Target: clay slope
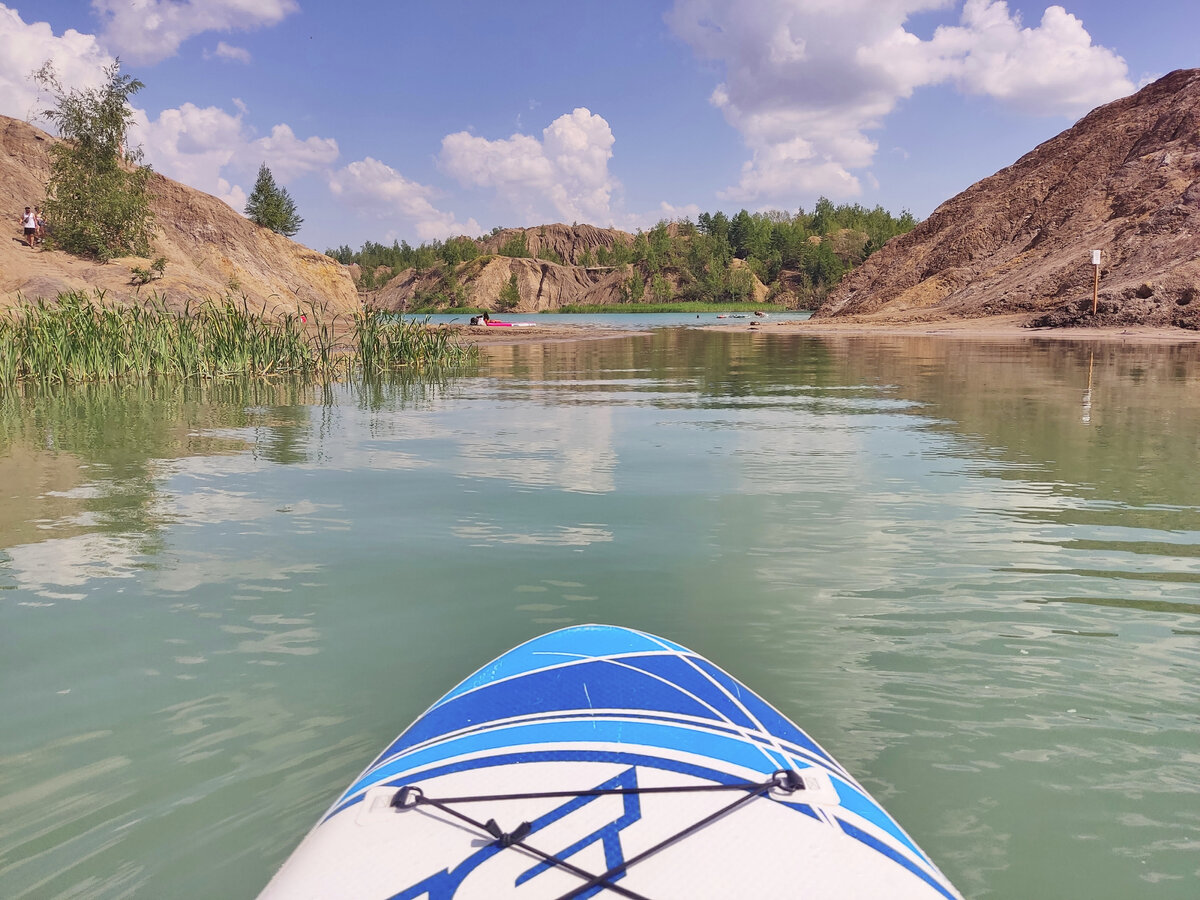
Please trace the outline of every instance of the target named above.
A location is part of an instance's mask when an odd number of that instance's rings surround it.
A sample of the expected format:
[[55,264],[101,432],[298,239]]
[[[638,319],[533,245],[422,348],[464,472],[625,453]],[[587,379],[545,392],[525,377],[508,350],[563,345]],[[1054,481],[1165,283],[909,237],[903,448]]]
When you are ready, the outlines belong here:
[[[838,284],[816,313],[822,317],[854,315],[880,319],[954,318],[1025,312],[1038,324],[1135,324],[1200,326],[1200,69],[1175,71],[1131,96],[1097,108],[1072,127],[1005,168],[944,203],[912,232],[894,239]],[[1103,250],[1099,315],[1092,317],[1093,249]]]
[[0,219],[8,223],[11,239],[0,240],[0,305],[10,305],[19,299],[53,298],[62,291],[102,289],[108,298],[135,302],[159,293],[174,309],[205,298],[246,297],[252,308],[279,313],[313,305],[339,312],[357,308],[359,299],[347,269],[329,258],[250,222],[218,199],[156,174],[151,178],[152,207],[157,223],[152,255],[168,258],[164,277],[139,288],[131,284],[131,267],[147,267],[150,259],[128,258],[101,264],[56,251],[34,252],[21,243],[20,215],[26,205],[39,205],[44,198],[50,167],[49,149],[55,139],[23,121],[0,116]]

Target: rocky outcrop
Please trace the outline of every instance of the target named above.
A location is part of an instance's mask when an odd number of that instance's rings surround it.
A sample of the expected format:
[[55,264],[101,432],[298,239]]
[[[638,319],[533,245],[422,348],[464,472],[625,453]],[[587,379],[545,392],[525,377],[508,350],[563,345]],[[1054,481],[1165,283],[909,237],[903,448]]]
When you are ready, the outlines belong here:
[[590,251],[593,262],[600,248],[610,252],[617,243],[632,244],[634,238],[631,234],[615,229],[603,229],[588,225],[549,224],[530,228],[503,229],[481,240],[480,245],[481,251],[486,254],[495,254],[515,237],[525,234],[528,251],[533,258],[542,255],[548,250],[554,253],[567,265],[579,265],[586,251]]
[[[871,318],[961,318],[1025,311],[1036,324],[1137,324],[1200,327],[1200,70],[1179,70],[1132,95],[1096,109],[1073,126],[1009,166],[944,203],[913,231],[892,240],[836,286],[816,313],[817,317],[856,316]],[[1093,272],[1091,250],[1103,251],[1098,316],[1092,316]]]
[[220,200],[155,173],[150,184],[156,232],[152,245],[153,256],[168,259],[164,276],[140,288],[131,283],[131,268],[149,266],[150,259],[124,258],[102,264],[57,251],[32,251],[21,242],[20,214],[26,205],[41,205],[50,171],[49,149],[55,139],[25,122],[0,116],[0,220],[10,223],[12,240],[0,241],[0,305],[10,305],[19,299],[52,298],[61,292],[103,290],[109,299],[139,302],[156,293],[175,309],[200,300],[230,296],[241,302],[243,295],[253,309],[281,313],[313,306],[339,312],[357,308],[359,300],[348,270],[331,259],[250,222]]
[[[551,310],[574,304],[611,304],[621,302],[623,286],[632,274],[632,266],[606,267],[589,267],[562,265],[536,259],[493,256],[483,256],[462,265],[454,272],[454,283],[461,288],[460,306],[496,310],[501,290],[515,273],[521,300],[517,309],[527,312]],[[391,311],[403,310],[427,297],[446,290],[447,281],[441,268],[418,273],[415,269],[405,270],[390,280],[384,288],[368,296],[367,301],[372,306]]]

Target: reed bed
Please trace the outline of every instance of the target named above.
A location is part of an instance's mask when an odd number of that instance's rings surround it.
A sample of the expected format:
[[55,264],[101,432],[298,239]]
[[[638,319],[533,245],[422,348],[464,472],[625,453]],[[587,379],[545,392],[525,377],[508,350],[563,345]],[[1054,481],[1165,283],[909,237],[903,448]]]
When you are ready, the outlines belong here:
[[330,381],[359,371],[374,374],[397,370],[457,366],[472,360],[475,350],[456,342],[449,330],[368,310],[324,321],[314,308],[267,319],[250,312],[246,303],[227,299],[188,304],[180,314],[172,313],[158,297],[143,306],[106,305],[102,291],[94,297],[79,292],[61,294],[54,303],[41,300],[16,306],[0,316],[0,387],[30,381],[71,383],[161,377],[196,379],[292,376]]

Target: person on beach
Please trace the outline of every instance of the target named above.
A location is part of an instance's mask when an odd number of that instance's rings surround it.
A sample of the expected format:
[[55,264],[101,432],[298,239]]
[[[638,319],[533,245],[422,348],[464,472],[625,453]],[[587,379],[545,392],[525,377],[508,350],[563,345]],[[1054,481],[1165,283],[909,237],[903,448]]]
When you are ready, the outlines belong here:
[[34,250],[37,231],[37,218],[31,207],[27,206],[22,219],[25,240],[30,248]]

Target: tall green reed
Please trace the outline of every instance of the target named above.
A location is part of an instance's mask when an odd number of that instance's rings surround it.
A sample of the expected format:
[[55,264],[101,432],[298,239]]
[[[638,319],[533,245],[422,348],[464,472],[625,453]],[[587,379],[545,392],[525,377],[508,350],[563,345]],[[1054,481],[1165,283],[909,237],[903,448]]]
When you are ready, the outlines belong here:
[[133,378],[168,377],[209,379],[287,375],[330,380],[362,371],[376,374],[393,370],[464,365],[472,359],[476,351],[457,342],[449,329],[395,318],[377,311],[354,312],[347,321],[341,316],[325,319],[315,307],[269,319],[251,312],[245,298],[240,304],[229,296],[220,300],[189,301],[179,314],[170,311],[161,297],[154,296],[143,306],[107,305],[102,291],[93,296],[78,292],[60,294],[56,302],[23,302],[0,315],[0,387],[28,381],[73,383]]
[[450,328],[430,326],[427,320],[418,322],[396,317],[378,310],[369,309],[353,313],[353,333],[360,367],[364,373],[381,373],[399,368],[456,365],[468,362],[474,350],[457,342]]

